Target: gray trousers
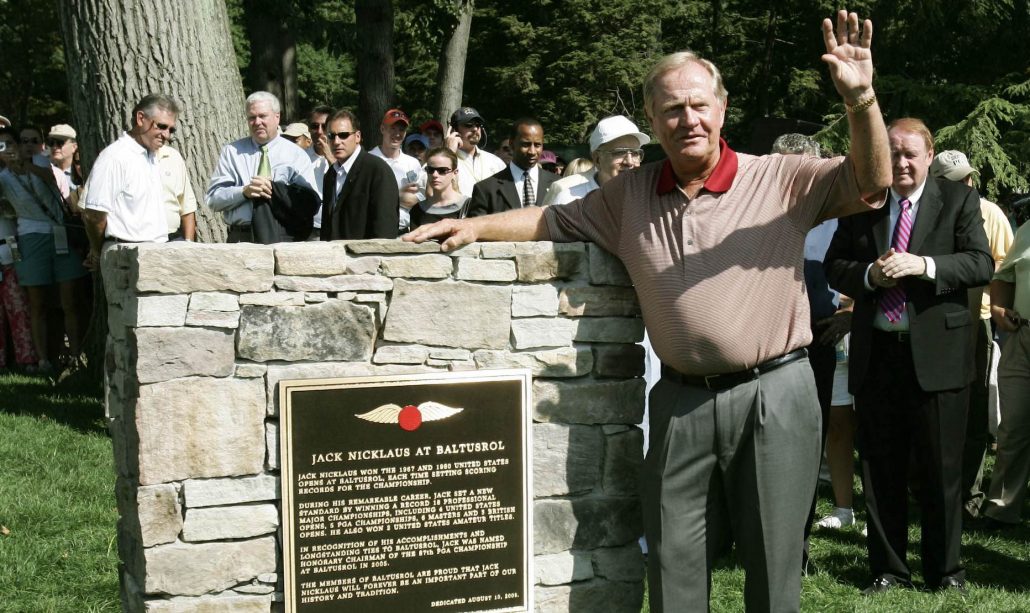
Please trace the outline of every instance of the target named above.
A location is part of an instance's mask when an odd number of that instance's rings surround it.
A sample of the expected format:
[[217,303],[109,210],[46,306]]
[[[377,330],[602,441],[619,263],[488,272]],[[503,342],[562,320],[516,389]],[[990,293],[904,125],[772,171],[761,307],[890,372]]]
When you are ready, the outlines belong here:
[[811,367],[805,358],[762,375],[759,379],[717,393],[663,379],[653,389],[650,396],[650,446],[643,468],[642,497],[645,532],[649,549],[648,566],[650,608],[654,613],[708,610],[712,563],[734,543],[746,574],[744,600],[747,611],[799,611],[803,531],[816,484],[820,451],[821,416]]

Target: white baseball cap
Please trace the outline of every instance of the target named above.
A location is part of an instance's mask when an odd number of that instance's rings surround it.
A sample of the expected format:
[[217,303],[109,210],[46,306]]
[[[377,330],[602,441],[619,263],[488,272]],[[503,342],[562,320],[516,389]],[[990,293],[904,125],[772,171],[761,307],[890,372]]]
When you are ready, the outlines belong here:
[[966,155],[960,151],[954,150],[945,150],[935,156],[931,164],[930,170],[930,174],[934,177],[938,178],[942,177],[952,181],[962,181],[971,174],[977,172],[969,163]]
[[636,137],[642,147],[650,142],[650,138],[641,132],[633,122],[624,116],[618,115],[605,118],[599,121],[589,138],[590,149],[591,153],[597,150],[600,146],[623,136],[631,135]]

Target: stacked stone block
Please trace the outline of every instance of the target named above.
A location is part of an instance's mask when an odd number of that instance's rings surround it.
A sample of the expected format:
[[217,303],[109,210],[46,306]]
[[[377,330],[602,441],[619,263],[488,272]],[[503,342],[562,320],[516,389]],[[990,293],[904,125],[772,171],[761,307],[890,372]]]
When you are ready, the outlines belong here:
[[435,243],[416,245],[396,240],[271,245],[120,245],[105,253],[103,264],[109,328],[106,370],[106,403],[116,462],[123,603],[129,611],[274,611],[282,608],[282,583],[278,432],[278,384],[281,380],[525,367],[533,373],[534,549],[536,610],[545,611],[639,611],[643,592],[643,564],[637,541],[642,529],[636,485],[642,446],[643,379],[642,325],[634,292],[620,263],[594,244],[483,243],[444,254]]

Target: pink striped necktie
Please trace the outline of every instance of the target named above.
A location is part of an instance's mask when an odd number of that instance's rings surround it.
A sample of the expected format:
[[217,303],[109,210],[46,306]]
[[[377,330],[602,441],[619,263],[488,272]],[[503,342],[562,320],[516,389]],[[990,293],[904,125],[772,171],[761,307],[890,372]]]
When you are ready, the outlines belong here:
[[[891,246],[895,252],[907,252],[913,223],[911,211],[911,202],[907,199],[903,199],[898,202],[901,209],[895,228]],[[893,323],[898,323],[905,308],[906,297],[903,287],[899,284],[885,290],[880,301],[880,306],[888,320]]]

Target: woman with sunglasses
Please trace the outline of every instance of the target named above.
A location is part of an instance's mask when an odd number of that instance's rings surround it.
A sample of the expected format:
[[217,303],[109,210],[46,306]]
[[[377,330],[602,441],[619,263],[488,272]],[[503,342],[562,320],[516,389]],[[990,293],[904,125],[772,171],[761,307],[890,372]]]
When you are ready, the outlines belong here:
[[80,350],[82,327],[80,323],[83,308],[77,299],[76,282],[88,274],[82,263],[84,257],[70,243],[65,220],[72,215],[68,208],[68,188],[62,172],[58,178],[52,169],[34,166],[15,145],[17,140],[12,131],[0,128],[0,140],[6,145],[3,157],[6,167],[0,171],[0,199],[9,204],[17,220],[15,267],[20,284],[28,292],[31,330],[40,372],[53,373],[53,368],[48,350],[47,302],[48,292],[57,285],[71,357],[78,357]]
[[439,147],[429,151],[426,155],[427,162],[425,167],[428,177],[427,199],[411,209],[411,229],[447,218],[465,218],[470,198],[457,191],[458,180],[457,157],[455,153],[446,147]]

